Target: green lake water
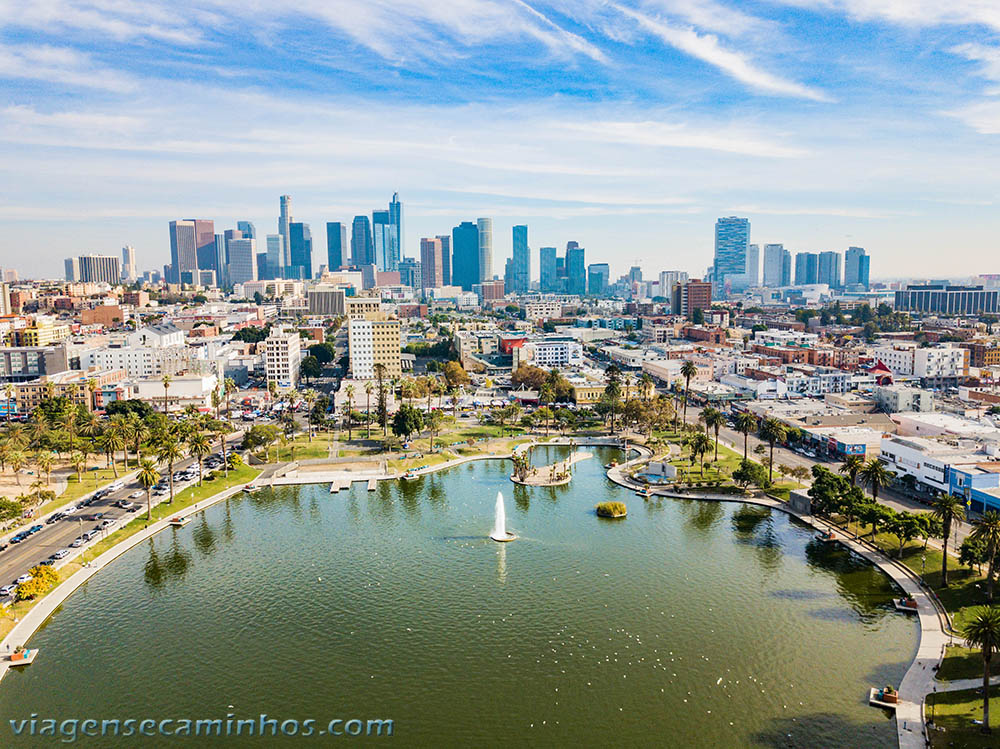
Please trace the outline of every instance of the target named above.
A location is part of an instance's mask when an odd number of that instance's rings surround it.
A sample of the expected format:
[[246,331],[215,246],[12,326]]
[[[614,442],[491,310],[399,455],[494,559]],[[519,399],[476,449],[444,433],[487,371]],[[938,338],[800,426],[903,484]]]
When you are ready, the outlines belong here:
[[[509,461],[475,462],[412,482],[384,482],[372,493],[362,483],[333,496],[326,485],[277,488],[214,505],[184,528],[168,530],[130,551],[69,598],[29,645],[41,649],[37,662],[0,682],[0,746],[54,746],[59,740],[14,737],[7,721],[36,714],[41,718],[257,719],[262,712],[277,719],[315,720],[317,734],[332,719],[393,719],[393,738],[336,739],[353,743],[432,747],[483,745],[740,747],[895,747],[895,720],[865,704],[868,687],[899,682],[916,649],[916,621],[892,611],[889,579],[836,545],[819,544],[811,531],[778,512],[736,504],[662,499],[648,502],[608,482],[601,465],[619,453],[598,448],[596,458],[578,463],[568,487],[517,488],[508,480]],[[94,738],[77,742],[87,746],[208,746],[331,743],[329,736],[308,739]],[[505,545],[488,540],[497,490],[505,495],[508,526],[520,539]],[[622,499],[630,510],[626,520],[597,519],[592,506],[603,499]],[[550,447],[532,453],[537,463],[550,462],[565,451]]]

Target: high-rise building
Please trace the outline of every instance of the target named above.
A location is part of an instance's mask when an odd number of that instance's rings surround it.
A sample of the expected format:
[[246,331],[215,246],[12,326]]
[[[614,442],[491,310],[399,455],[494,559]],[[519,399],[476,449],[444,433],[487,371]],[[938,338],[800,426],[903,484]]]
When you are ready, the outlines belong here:
[[79,259],[75,257],[64,259],[65,281],[79,281],[80,279]]
[[[422,283],[422,271],[421,262],[412,258],[404,258],[401,259],[399,266],[400,278],[401,284],[417,290],[421,289]],[[442,263],[445,268],[445,261],[442,257]],[[441,237],[436,238],[441,240]]]
[[671,296],[674,285],[680,282],[686,282],[690,275],[685,271],[672,270],[660,272],[658,279],[658,291],[657,296],[663,297],[669,300]]
[[196,237],[194,221],[186,220],[170,221],[169,227],[171,256],[170,276],[166,279],[168,283],[180,283],[180,272],[197,270],[198,265],[198,245]]
[[442,269],[443,285],[448,286],[452,284],[451,276],[452,264],[451,242],[452,238],[450,234],[436,236],[437,239],[441,240],[442,246]]
[[372,228],[374,255],[374,262],[380,271],[394,271],[398,265],[399,258],[397,228],[390,218],[390,210],[373,212]]
[[402,376],[400,324],[399,320],[385,320],[381,321],[355,318],[348,322],[348,347],[350,376],[354,379],[365,380],[375,379],[375,366],[381,364],[385,367],[385,377],[389,378]]
[[541,292],[546,293],[556,292],[558,289],[557,258],[557,248],[553,247],[542,247],[539,251],[539,267],[540,275],[539,288]]
[[791,285],[791,253],[783,247],[783,244],[765,244],[764,249],[763,280],[763,286],[770,288],[779,288]]
[[841,279],[840,264],[841,258],[839,253],[830,251],[819,252],[818,259],[817,283],[826,284],[832,289],[839,289],[841,286]]
[[567,244],[565,264],[567,279],[567,293],[584,296],[587,290],[586,286],[587,280],[585,258],[585,249],[579,246],[578,242],[572,241]]
[[122,279],[129,282],[135,282],[137,278],[137,274],[135,253],[135,249],[131,245],[127,245],[122,248]]
[[237,221],[237,228],[242,234],[244,238],[257,239],[257,235],[255,225],[249,221]]
[[492,232],[493,226],[491,218],[477,218],[478,238],[478,262],[479,282],[492,280],[493,276],[493,263]]
[[715,226],[715,252],[712,279],[716,296],[722,298],[727,282],[732,277],[746,274],[750,232],[750,223],[748,219],[732,216],[717,219]]
[[604,297],[608,292],[610,271],[608,263],[595,263],[589,265],[587,269],[587,280],[588,292],[589,296]]
[[312,238],[309,224],[300,222],[290,222],[289,227],[290,258],[291,262],[289,268],[286,272],[285,277],[295,279],[307,280],[312,278],[313,271],[312,258]]
[[684,281],[674,284],[671,302],[673,314],[682,315],[689,317],[693,315],[695,309],[710,310],[712,301],[712,284],[697,278]]
[[796,286],[801,285],[818,284],[818,257],[817,253],[801,252],[796,254],[795,259],[795,278],[794,282]]
[[366,215],[359,215],[354,217],[352,225],[351,248],[351,265],[360,266],[374,264],[374,253],[370,220]]
[[395,265],[391,270],[395,270],[398,265],[399,260],[403,255],[403,205],[399,199],[398,192],[394,192],[391,200],[389,204],[389,221],[394,226],[396,242],[394,260]]
[[869,290],[869,265],[870,259],[864,248],[851,246],[845,253],[844,274],[844,285],[849,289],[854,289],[860,286],[865,290]]
[[528,246],[528,227],[524,225],[515,225],[512,230],[513,243],[512,264],[512,278],[513,286],[507,287],[507,292],[526,293],[530,288],[531,269],[530,256],[530,250]]
[[78,258],[80,276],[78,280],[82,282],[107,283],[114,286],[120,283],[121,275],[119,258],[115,256],[83,255]]
[[227,243],[228,260],[225,281],[225,285],[229,286],[258,280],[256,269],[256,241],[251,237],[229,239]]
[[197,269],[218,271],[218,255],[216,248],[216,237],[213,220],[192,219],[194,225],[195,237],[197,245],[196,255],[197,259]]
[[[226,277],[226,272],[228,265],[228,252],[227,245],[229,240],[238,236],[241,237],[241,233],[235,230],[227,230],[222,234],[214,234],[214,255],[213,268],[207,269],[212,271],[213,277],[213,283],[208,285],[217,285],[224,288],[227,284]],[[199,276],[203,278],[206,276]]]
[[453,229],[451,246],[452,250],[452,284],[459,286],[466,291],[472,291],[473,285],[480,282],[480,233],[477,224],[466,221]]
[[328,270],[333,271],[345,266],[349,264],[346,226],[340,222],[330,222],[326,223],[327,243]]
[[264,353],[265,375],[268,382],[275,381],[280,387],[295,387],[298,381],[301,361],[301,339],[297,330],[293,327],[276,326],[271,329],[269,336],[264,340]]
[[436,238],[424,238],[420,239],[421,267],[421,288],[425,290],[433,288],[438,288],[444,285],[443,276],[443,257],[441,240]]
[[744,284],[744,289],[757,288],[760,284],[760,249],[758,244],[749,244],[747,254]]
[[986,289],[982,286],[955,286],[936,283],[924,285],[907,285],[906,290],[895,290],[895,311],[931,314],[966,315],[996,314],[1000,311],[1000,292],[996,289]]
[[629,283],[641,283],[643,279],[641,267],[637,266],[633,266],[629,269],[628,278]]
[[283,236],[276,234],[270,234],[266,236],[266,255],[267,261],[266,274],[258,279],[261,280],[275,280],[283,278],[284,272],[284,268],[282,264],[283,250]]
[[279,199],[280,206],[279,210],[278,227],[278,233],[281,237],[281,247],[280,268],[284,269],[292,265],[290,253],[290,242],[289,237],[290,225],[292,221],[291,210],[291,197],[287,195],[282,195]]

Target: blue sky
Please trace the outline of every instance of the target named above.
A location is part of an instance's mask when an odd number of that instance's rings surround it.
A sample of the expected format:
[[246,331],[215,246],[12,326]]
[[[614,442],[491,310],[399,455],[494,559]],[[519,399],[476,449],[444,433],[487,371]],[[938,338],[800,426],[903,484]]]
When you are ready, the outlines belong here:
[[149,1],[0,0],[0,264],[37,277],[59,275],[63,256],[136,246],[141,267],[157,267],[168,259],[167,221],[184,217],[215,218],[217,231],[249,218],[262,234],[276,231],[277,195],[292,194],[294,218],[312,223],[318,264],[324,261],[323,224],[382,207],[397,189],[405,204],[407,254],[416,254],[419,237],[443,233],[462,219],[493,216],[496,273],[510,251],[510,225],[527,222],[531,247],[581,241],[591,262],[610,262],[615,276],[637,260],[648,272],[677,267],[700,275],[711,261],[714,218],[734,214],[750,217],[753,241],[813,251],[863,245],[871,251],[873,277],[954,276],[998,271],[1000,140],[1000,6],[992,0],[778,0],[763,3],[716,0],[449,0]]

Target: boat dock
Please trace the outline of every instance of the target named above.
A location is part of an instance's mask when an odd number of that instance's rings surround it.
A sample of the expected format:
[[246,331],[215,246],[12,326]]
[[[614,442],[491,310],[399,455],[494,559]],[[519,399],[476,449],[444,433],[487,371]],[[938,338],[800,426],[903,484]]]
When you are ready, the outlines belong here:
[[349,478],[338,478],[332,481],[330,488],[330,494],[338,493],[342,490],[349,490],[352,483],[352,479],[348,477]]
[[375,491],[377,487],[378,480],[374,477],[369,479],[367,483],[367,487],[368,491]]

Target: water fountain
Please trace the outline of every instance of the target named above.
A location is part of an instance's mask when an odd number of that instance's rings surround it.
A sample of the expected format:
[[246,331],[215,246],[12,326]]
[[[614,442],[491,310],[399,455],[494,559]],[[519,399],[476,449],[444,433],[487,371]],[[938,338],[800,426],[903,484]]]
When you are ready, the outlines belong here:
[[502,493],[498,492],[496,501],[494,526],[490,536],[491,539],[498,542],[508,542],[516,539],[516,535],[507,531],[506,526],[505,511]]

